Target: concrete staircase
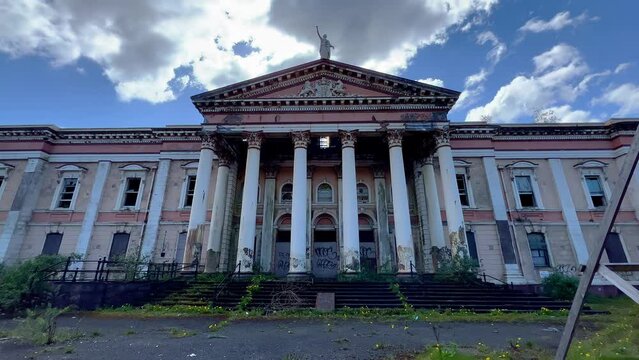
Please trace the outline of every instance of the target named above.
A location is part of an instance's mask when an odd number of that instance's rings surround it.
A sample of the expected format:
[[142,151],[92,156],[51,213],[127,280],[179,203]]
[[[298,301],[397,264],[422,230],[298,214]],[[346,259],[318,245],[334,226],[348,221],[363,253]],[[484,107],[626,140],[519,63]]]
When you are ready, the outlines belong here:
[[[477,312],[485,312],[497,309],[508,311],[535,311],[545,308],[551,310],[568,309],[571,303],[488,284],[464,285],[431,281],[424,281],[420,283],[399,283],[400,291],[415,309],[455,310],[466,309]],[[375,308],[399,308],[403,306],[398,296],[391,289],[391,284],[384,282],[304,282],[264,281],[253,295],[249,308],[279,309],[284,308],[311,308],[315,306],[315,300],[318,292],[328,292],[335,293],[335,308],[358,308],[362,307]],[[246,293],[247,281],[236,281],[228,283],[222,287],[217,283],[192,281],[179,286],[167,286],[151,296],[150,302],[162,305],[211,305],[231,309],[235,308]]]

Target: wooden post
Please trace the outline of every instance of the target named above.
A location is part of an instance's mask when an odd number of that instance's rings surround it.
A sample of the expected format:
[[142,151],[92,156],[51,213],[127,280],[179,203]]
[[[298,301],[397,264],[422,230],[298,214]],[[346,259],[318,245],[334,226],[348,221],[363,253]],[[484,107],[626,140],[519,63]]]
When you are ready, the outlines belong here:
[[617,214],[634,172],[639,156],[639,126],[635,132],[632,144],[626,157],[610,202],[605,212],[597,231],[597,235],[594,239],[599,241],[592,246],[592,251],[589,255],[588,262],[581,277],[560,342],[559,346],[555,355],[555,360],[561,360],[565,359],[573,337],[575,329],[588,289],[597,270],[603,252],[606,239],[608,234],[612,229]]

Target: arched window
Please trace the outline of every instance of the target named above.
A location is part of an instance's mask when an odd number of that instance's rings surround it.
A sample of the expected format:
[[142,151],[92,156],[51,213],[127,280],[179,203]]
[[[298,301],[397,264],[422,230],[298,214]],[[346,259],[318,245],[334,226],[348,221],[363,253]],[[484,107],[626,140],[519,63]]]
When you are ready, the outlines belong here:
[[317,193],[317,202],[320,203],[332,203],[333,201],[333,190],[329,183],[323,183],[318,186]]
[[291,183],[287,183],[282,186],[281,190],[281,194],[280,198],[281,202],[291,202],[292,200],[293,186]]
[[358,183],[357,186],[357,197],[358,203],[369,203],[370,200],[369,195],[369,190],[367,185],[363,183]]

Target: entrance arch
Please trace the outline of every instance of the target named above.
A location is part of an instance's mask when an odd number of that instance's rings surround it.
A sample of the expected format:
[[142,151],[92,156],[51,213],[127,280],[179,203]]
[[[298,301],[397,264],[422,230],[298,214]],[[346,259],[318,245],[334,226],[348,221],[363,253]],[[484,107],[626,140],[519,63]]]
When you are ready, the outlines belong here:
[[274,266],[274,272],[276,276],[283,277],[287,275],[289,270],[290,260],[291,218],[291,214],[284,214],[279,217],[275,224],[276,228]]
[[337,230],[336,223],[332,215],[326,214],[320,214],[315,219],[313,223],[313,237],[312,270],[315,277],[322,278],[332,278],[336,277],[339,271],[339,248],[337,244]]
[[361,271],[366,272],[377,272],[377,247],[375,235],[375,227],[373,219],[369,216],[365,214],[359,214],[358,218],[360,249],[360,257]]

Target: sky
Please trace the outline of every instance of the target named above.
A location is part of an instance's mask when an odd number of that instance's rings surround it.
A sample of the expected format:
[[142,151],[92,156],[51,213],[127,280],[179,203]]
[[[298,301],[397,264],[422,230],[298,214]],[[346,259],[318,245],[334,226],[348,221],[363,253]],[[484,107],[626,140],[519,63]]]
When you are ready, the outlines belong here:
[[334,46],[332,59],[460,91],[461,97],[449,114],[450,121],[484,121],[492,123],[571,122],[595,122],[617,117],[639,117],[639,28],[636,24],[639,1],[609,1],[511,0],[333,0],[311,1],[279,0],[178,1],[174,0],[0,0],[0,125],[52,124],[62,127],[153,127],[200,124],[203,120],[189,100],[192,95],[319,58],[316,24]]

